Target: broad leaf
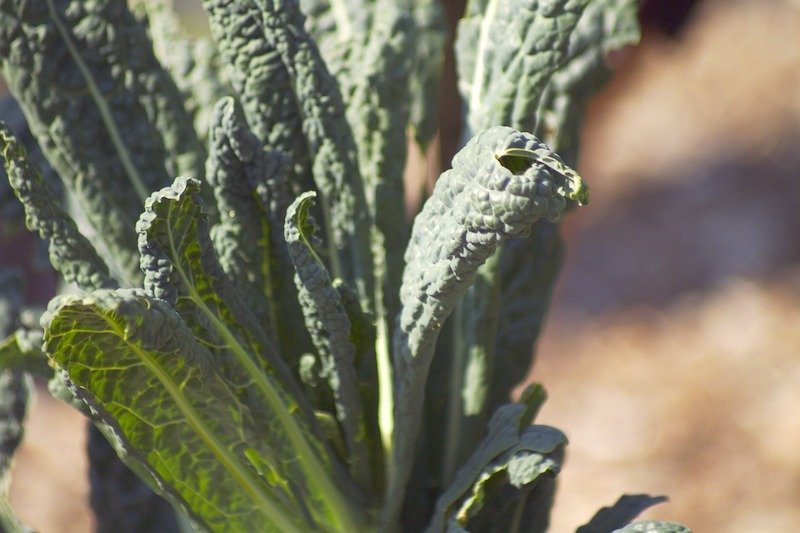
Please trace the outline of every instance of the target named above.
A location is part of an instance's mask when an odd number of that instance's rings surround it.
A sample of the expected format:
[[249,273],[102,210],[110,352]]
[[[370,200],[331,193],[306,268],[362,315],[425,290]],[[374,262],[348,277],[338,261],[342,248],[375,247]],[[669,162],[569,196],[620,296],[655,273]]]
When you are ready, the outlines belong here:
[[[77,395],[89,404],[114,433],[130,456],[123,460],[147,463],[151,476],[149,481],[154,488],[179,505],[196,521],[207,529],[245,530],[262,528],[266,524],[275,530],[302,531],[301,512],[285,487],[268,483],[259,477],[247,456],[254,449],[260,456],[270,456],[248,409],[241,404],[218,373],[212,354],[197,342],[193,333],[169,305],[138,290],[123,289],[115,291],[99,291],[88,297],[63,297],[51,310],[52,315],[45,333],[45,350],[57,365],[66,371]],[[187,448],[187,442],[198,443]]]

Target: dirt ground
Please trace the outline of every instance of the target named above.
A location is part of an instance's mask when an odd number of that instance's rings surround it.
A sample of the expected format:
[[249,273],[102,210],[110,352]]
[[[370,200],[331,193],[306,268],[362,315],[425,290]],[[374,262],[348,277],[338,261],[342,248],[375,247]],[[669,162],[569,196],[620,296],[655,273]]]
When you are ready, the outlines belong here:
[[[551,396],[538,421],[562,428],[571,439],[551,527],[554,532],[570,531],[624,493],[666,494],[671,500],[649,511],[645,516],[680,521],[700,532],[800,531],[800,152],[800,0],[709,0],[701,4],[681,34],[673,38],[651,36],[621,66],[620,74],[593,106],[585,137],[581,171],[592,186],[592,204],[567,221],[569,253],[531,379],[545,383]],[[26,437],[15,466],[11,501],[23,519],[43,532],[89,532],[83,447],[84,433],[80,416],[41,393],[29,419]]]

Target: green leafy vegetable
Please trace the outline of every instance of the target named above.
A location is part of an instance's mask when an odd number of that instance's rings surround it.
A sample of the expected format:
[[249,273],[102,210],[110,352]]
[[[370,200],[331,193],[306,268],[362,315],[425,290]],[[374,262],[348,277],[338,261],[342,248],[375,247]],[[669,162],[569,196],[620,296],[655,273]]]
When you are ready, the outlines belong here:
[[667,497],[659,496],[655,497],[643,494],[637,495],[625,495],[619,498],[612,506],[601,508],[592,518],[588,523],[578,528],[575,533],[601,533],[615,531],[620,528],[623,528],[638,516],[642,512],[652,506],[666,501]]
[[365,442],[365,424],[359,395],[355,364],[355,349],[350,339],[350,322],[341,300],[339,292],[335,289],[324,265],[315,252],[313,243],[316,227],[314,221],[309,216],[309,209],[313,201],[314,193],[304,193],[287,210],[285,231],[286,239],[295,269],[295,281],[298,291],[298,297],[304,313],[306,326],[316,347],[322,363],[321,375],[326,378],[333,393],[336,406],[336,416],[343,429],[349,460],[355,479],[364,487],[369,486],[371,479]]
[[49,161],[77,198],[115,261],[127,278],[138,278],[135,234],[132,227],[149,192],[167,183],[169,174],[182,173],[202,176],[202,152],[175,84],[157,62],[146,34],[128,10],[124,0],[97,0],[90,2],[46,0],[32,4],[3,0],[0,5],[0,69],[11,91],[24,107],[28,121]]
[[[546,396],[541,385],[529,386],[515,404],[508,404],[510,391],[526,372],[563,254],[557,223],[564,211],[588,202],[588,189],[575,171],[578,133],[588,97],[607,78],[606,55],[638,38],[635,0],[470,0],[456,42],[460,90],[465,100],[466,141],[409,230],[403,182],[409,136],[425,151],[437,131],[436,106],[444,39],[442,7],[436,0],[203,0],[216,44],[186,35],[169,3],[152,0],[0,0],[0,67],[48,158],[94,228],[80,228],[62,206],[60,192],[45,181],[6,126],[0,126],[0,155],[29,227],[48,241],[51,263],[81,294],[56,297],[36,325],[20,310],[19,291],[0,271],[0,472],[2,478],[20,436],[27,370],[48,379],[50,392],[81,411],[94,423],[88,438],[93,505],[98,529],[136,531],[446,531],[545,531],[567,440],[558,429],[532,423]],[[580,530],[621,527],[658,498],[629,495]],[[23,528],[0,497],[2,527]],[[13,232],[21,225],[20,212],[1,207]],[[626,526],[667,528],[667,523]]]
[[[212,354],[201,345],[177,313],[161,300],[150,297],[138,290],[122,289],[115,291],[97,291],[90,297],[63,297],[53,308],[45,339],[45,348],[57,364],[66,371],[77,395],[92,406],[113,430],[129,454],[141,457],[152,467],[150,484],[181,507],[200,525],[209,529],[253,529],[265,524],[288,531],[302,531],[301,512],[291,513],[287,488],[269,484],[260,478],[247,455],[270,456],[246,407],[229,408],[238,404],[229,386],[216,371]],[[203,447],[188,449],[183,443],[201,441]]]
[[[395,397],[394,470],[390,481],[386,512],[390,521],[398,511],[413,459],[414,444],[420,427],[426,378],[441,325],[474,278],[477,270],[494,251],[498,244],[510,238],[529,234],[532,223],[541,218],[557,219],[569,199],[584,199],[587,193],[585,186],[577,175],[570,171],[568,175],[552,174],[537,152],[547,150],[535,137],[502,126],[480,133],[453,159],[453,168],[441,176],[432,195],[417,218],[406,255],[406,265],[401,292],[403,306],[394,340],[398,390]],[[514,166],[516,173],[502,164],[506,158],[523,159],[529,166]]]
[[40,237],[47,240],[51,263],[62,275],[67,283],[73,283],[85,290],[117,287],[116,281],[110,277],[108,267],[99,256],[91,242],[81,234],[72,218],[63,210],[58,199],[49,189],[40,172],[31,165],[27,158],[25,150],[4,124],[0,123],[0,152],[5,162],[5,168],[11,187],[25,209],[26,223],[30,230],[38,232]]

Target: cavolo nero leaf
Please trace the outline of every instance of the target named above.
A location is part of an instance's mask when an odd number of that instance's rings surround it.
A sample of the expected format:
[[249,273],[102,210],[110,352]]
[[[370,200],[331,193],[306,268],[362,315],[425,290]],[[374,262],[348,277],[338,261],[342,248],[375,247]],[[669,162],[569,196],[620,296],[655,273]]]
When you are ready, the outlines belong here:
[[548,426],[530,425],[545,397],[543,389],[534,384],[524,392],[519,403],[504,405],[496,411],[489,423],[488,432],[474,452],[457,473],[452,483],[438,499],[433,517],[427,529],[428,533],[465,529],[479,531],[519,531],[521,526],[527,531],[543,531],[547,524],[547,513],[540,511],[549,509],[554,488],[550,482],[560,469],[566,438],[559,430]]
[[311,410],[274,346],[223,272],[210,240],[207,221],[200,198],[200,182],[191,178],[177,178],[173,185],[155,193],[148,199],[137,227],[147,293],[171,303],[189,326],[198,340],[212,353],[219,372],[225,377],[239,401],[250,409],[255,420],[269,438],[272,467],[291,483],[293,491],[305,495],[309,512],[314,518],[337,527],[351,526],[354,519],[346,494],[348,489],[347,478],[339,480],[339,486],[334,486],[332,478],[339,473],[337,464],[324,444],[314,423]]
[[191,120],[174,83],[155,59],[149,39],[128,9],[125,0],[97,0],[90,2],[67,0],[44,0],[32,3],[3,0],[0,4],[0,69],[12,93],[22,106],[32,130],[48,159],[77,199],[123,273],[132,281],[139,277],[135,234],[132,227],[148,194],[169,182],[169,176],[180,172],[202,177],[203,151],[191,127]]
[[36,231],[42,239],[47,239],[51,265],[60,272],[67,283],[73,283],[83,290],[90,291],[96,289],[117,287],[117,282],[110,276],[108,268],[91,243],[78,229],[74,221],[61,206],[61,202],[49,188],[42,175],[29,161],[24,148],[5,125],[0,122],[0,154],[3,158],[6,172],[11,186],[15,194],[24,207],[26,224],[31,231]]
[[[637,0],[603,0],[589,3],[571,34],[565,64],[552,76],[541,96],[535,133],[570,166],[577,167],[578,143],[588,101],[610,77],[611,72],[606,64],[608,53],[638,41]],[[530,363],[535,341],[543,324],[549,306],[550,296],[563,258],[563,246],[556,224],[542,221],[537,224],[529,238],[508,244],[502,255],[499,274],[501,307],[499,317],[500,328],[496,337],[495,352],[504,362],[495,366],[491,381],[489,409],[506,401]]]
[[[117,281],[110,276],[107,266],[99,256],[91,242],[81,234],[72,218],[61,208],[59,200],[49,188],[43,177],[27,158],[23,148],[4,126],[0,125],[0,147],[11,186],[24,208],[28,227],[47,240],[51,263],[62,275],[66,282],[75,284],[79,289],[89,292],[97,289],[117,287]],[[113,458],[114,454],[109,444],[95,439],[89,446],[90,472],[103,467],[105,474],[114,473],[115,477],[105,476],[102,495],[98,495],[98,484],[93,482],[92,495],[96,518],[99,523],[114,523],[121,532],[124,524],[130,524],[133,531],[143,523],[141,519],[160,520],[164,523],[174,523],[174,513],[168,509],[138,480]],[[86,406],[69,391],[60,372],[54,373],[42,351],[42,331],[29,324],[25,324],[0,345],[0,359],[3,364],[24,370],[49,381],[48,388],[53,396],[89,415]],[[108,484],[119,482],[114,491],[109,490]]]
[[306,26],[319,44],[320,51],[340,87],[346,109],[346,116],[357,147],[357,160],[371,218],[374,222],[371,234],[374,255],[375,309],[378,337],[379,376],[381,395],[381,421],[385,436],[389,439],[391,412],[391,371],[389,345],[394,320],[399,310],[398,295],[403,265],[402,254],[408,240],[408,225],[405,217],[403,175],[407,148],[406,131],[409,120],[409,107],[413,52],[419,41],[411,11],[412,3],[392,0],[354,0],[344,1],[306,0],[300,3],[307,15]]
[[660,503],[664,502],[668,499],[663,496],[658,496],[654,497],[646,494],[639,494],[635,495],[623,495],[611,506],[602,508],[594,515],[590,521],[577,529],[575,533],[605,533],[614,531],[627,525],[644,511],[649,508]]
[[[505,124],[520,130],[534,131],[537,109],[541,95],[554,73],[565,65],[570,37],[588,0],[569,0],[542,2],[535,0],[472,0],[459,24],[455,47],[458,72],[458,87],[464,101],[466,122],[465,136],[496,124]],[[507,390],[497,391],[495,368],[503,375],[522,376],[530,358],[530,345],[521,346],[500,340],[498,328],[505,329],[510,318],[503,308],[508,298],[520,299],[517,293],[506,293],[500,275],[506,264],[518,265],[531,258],[528,254],[519,255],[515,252],[527,250],[542,229],[549,226],[549,221],[539,221],[533,226],[532,235],[512,244],[508,250],[502,245],[478,271],[475,284],[467,290],[451,320],[451,331],[455,335],[449,381],[461,389],[449,391],[445,410],[437,415],[447,420],[442,463],[441,482],[449,483],[456,465],[474,449],[479,435],[474,429],[485,424],[492,409],[508,400]],[[559,265],[559,256],[548,256],[538,261],[545,269],[531,276],[535,283],[546,282],[543,286],[536,285],[535,297],[545,297],[527,311],[542,318],[549,302],[550,289]],[[529,328],[534,336],[538,332],[537,321]],[[512,158],[506,162],[512,166],[519,163]],[[514,353],[508,355],[504,350],[510,346]],[[515,338],[525,334],[514,329]],[[545,246],[537,244],[533,248],[540,250]]]
[[[252,530],[267,527],[273,530],[302,531],[304,513],[295,508],[286,487],[260,478],[248,455],[270,456],[248,409],[240,404],[228,385],[217,372],[212,354],[201,345],[177,313],[165,302],[132,288],[114,291],[97,291],[86,297],[66,296],[51,305],[51,316],[46,326],[45,349],[54,362],[67,373],[74,393],[86,401],[121,441],[128,454],[149,465],[152,486],[185,511],[199,525],[208,530]],[[189,442],[199,444],[187,448]]]
[[578,157],[580,134],[589,100],[610,78],[612,73],[608,65],[609,54],[639,41],[640,33],[637,14],[638,0],[597,0],[590,3],[583,12],[570,38],[565,65],[553,75],[542,94],[536,115],[537,121],[534,133],[542,139],[569,164],[576,165]]
[[468,132],[476,132],[496,124],[506,124],[525,131],[534,131],[535,113],[542,90],[554,72],[563,64],[572,31],[589,0],[540,1],[536,0],[472,0],[468,6],[464,18],[460,21],[455,46],[459,78],[459,89],[465,101]]
[[210,147],[206,173],[214,192],[220,220],[211,230],[212,239],[223,268],[261,324],[269,331],[290,369],[296,369],[301,354],[312,346],[304,329],[289,326],[302,318],[293,279],[293,266],[286,247],[283,230],[286,209],[291,202],[291,189],[287,181],[289,172],[287,155],[282,152],[265,149],[248,127],[238,105],[233,98],[228,97],[217,102],[210,134]]
[[294,266],[299,301],[303,310],[306,327],[310,333],[321,362],[321,376],[326,378],[334,397],[337,418],[343,430],[350,468],[357,482],[364,488],[371,486],[372,482],[366,442],[366,431],[363,411],[360,399],[355,364],[355,347],[351,341],[351,325],[338,291],[333,285],[327,270],[317,254],[314,247],[316,226],[309,212],[315,193],[309,192],[298,197],[286,212],[285,237]]
[[[453,168],[441,176],[432,195],[415,221],[411,239],[406,252],[406,264],[401,291],[402,310],[394,338],[395,368],[397,372],[397,392],[395,396],[395,423],[392,471],[384,520],[393,521],[401,505],[414,454],[414,447],[420,427],[426,379],[441,326],[461,296],[474,279],[477,270],[495,250],[498,244],[508,239],[527,235],[533,223],[541,218],[556,219],[565,207],[568,199],[586,201],[587,189],[577,174],[566,170],[553,154],[531,134],[518,132],[506,127],[495,127],[476,136],[453,158]],[[549,169],[559,164],[567,175]]]
[[239,290],[245,302],[262,324],[268,324],[270,331],[275,331],[276,313],[270,280],[270,263],[269,222],[256,198],[255,187],[267,173],[279,171],[279,168],[269,168],[265,152],[258,141],[249,130],[232,98],[225,98],[217,103],[210,132],[210,146],[207,173],[209,184],[213,187],[217,206],[220,212],[220,221],[211,230],[212,239],[222,267]]
[[[285,142],[278,144],[270,142],[269,132],[283,135],[295,144],[304,138],[311,160],[311,168],[317,190],[321,193],[329,238],[333,274],[342,278],[357,289],[364,307],[371,312],[374,308],[373,297],[374,287],[373,260],[370,244],[371,222],[360,177],[353,136],[344,117],[345,112],[342,96],[334,78],[328,70],[316,45],[304,27],[305,20],[296,0],[251,0],[243,2],[232,2],[228,0],[205,0],[203,4],[209,13],[213,32],[222,52],[234,66],[233,84],[239,94],[246,116],[255,133],[266,146],[283,150]],[[302,147],[293,146],[284,150],[297,162]],[[264,88],[270,89],[265,93],[281,100],[277,104],[264,101]],[[244,31],[248,31],[246,40],[238,37]]]

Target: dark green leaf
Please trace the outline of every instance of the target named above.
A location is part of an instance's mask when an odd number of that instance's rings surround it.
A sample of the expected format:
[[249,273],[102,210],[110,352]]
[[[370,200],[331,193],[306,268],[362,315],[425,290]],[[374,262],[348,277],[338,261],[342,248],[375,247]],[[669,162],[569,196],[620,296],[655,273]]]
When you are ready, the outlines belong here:
[[644,511],[653,506],[668,500],[663,496],[658,496],[654,497],[646,494],[638,494],[636,495],[623,495],[611,507],[604,507],[597,512],[588,523],[578,528],[576,533],[609,533],[618,529],[623,528]]

